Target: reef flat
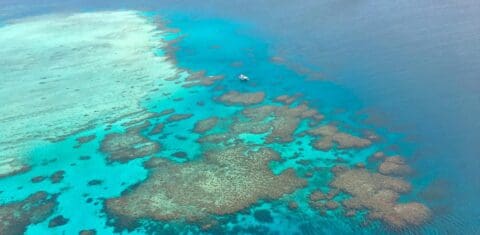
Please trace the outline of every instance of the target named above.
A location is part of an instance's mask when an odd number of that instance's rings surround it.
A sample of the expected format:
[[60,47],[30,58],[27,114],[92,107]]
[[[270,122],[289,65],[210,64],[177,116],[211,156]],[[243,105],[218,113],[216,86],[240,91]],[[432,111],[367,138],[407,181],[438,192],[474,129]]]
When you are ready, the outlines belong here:
[[[0,44],[7,45],[0,48],[2,59],[0,63],[0,72],[3,76],[0,80],[0,128],[2,137],[0,141],[0,176],[20,171],[22,164],[17,162],[29,152],[33,143],[37,144],[50,140],[58,140],[72,133],[117,119],[122,116],[144,110],[138,103],[165,79],[178,76],[178,71],[173,63],[165,57],[154,55],[154,49],[165,47],[165,43],[156,37],[163,32],[132,11],[120,11],[41,16],[14,21],[0,28]],[[166,85],[161,88],[167,93],[177,88]]]

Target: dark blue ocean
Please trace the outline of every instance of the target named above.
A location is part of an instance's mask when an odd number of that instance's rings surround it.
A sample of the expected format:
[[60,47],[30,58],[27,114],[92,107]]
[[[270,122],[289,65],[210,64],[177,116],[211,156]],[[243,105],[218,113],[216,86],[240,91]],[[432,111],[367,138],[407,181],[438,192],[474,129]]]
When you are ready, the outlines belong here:
[[[117,232],[137,234],[167,234],[171,233],[306,234],[480,234],[480,207],[477,202],[480,191],[480,1],[302,1],[120,1],[23,1],[1,0],[0,5],[0,29],[24,18],[42,15],[134,10],[142,17],[172,31],[158,36],[171,47],[155,51],[160,56],[168,54],[176,66],[190,72],[203,71],[205,76],[224,76],[213,87],[194,88],[195,92],[180,90],[165,101],[161,90],[140,101],[142,107],[154,113],[172,107],[179,113],[194,113],[193,118],[165,127],[166,137],[155,136],[163,148],[156,155],[174,156],[179,152],[186,152],[189,156],[185,162],[201,159],[203,148],[195,145],[196,135],[189,131],[196,121],[216,115],[226,119],[241,109],[237,107],[217,107],[216,98],[229,91],[250,92],[265,92],[265,104],[273,104],[274,98],[284,94],[295,95],[325,116],[325,122],[333,123],[350,134],[360,136],[368,129],[380,137],[366,149],[322,152],[319,158],[307,140],[298,139],[298,143],[271,147],[282,155],[283,161],[269,166],[277,173],[290,167],[304,174],[302,167],[287,158],[300,152],[317,167],[329,172],[334,166],[332,159],[343,158],[352,166],[359,163],[369,164],[369,157],[377,151],[403,156],[413,172],[405,178],[412,185],[409,193],[399,197],[400,202],[416,201],[425,204],[431,211],[431,217],[426,223],[401,230],[390,229],[377,219],[365,225],[361,212],[354,218],[345,217],[342,212],[332,210],[321,216],[310,210],[302,212],[309,205],[305,198],[317,184],[325,190],[332,179],[330,173],[319,173],[310,180],[308,186],[281,200],[261,200],[241,211],[217,218],[219,224],[211,230],[199,230],[195,222],[155,220],[134,228],[118,226],[118,219],[105,209],[105,200],[136,189],[151,174],[142,165],[145,159],[138,159],[120,164],[105,163],[106,154],[100,151],[102,139],[112,131],[125,132],[123,126],[129,119],[121,120],[107,127],[99,125],[77,131],[60,141],[34,147],[28,159],[33,163],[30,171],[0,179],[0,206],[22,200],[39,190],[58,196],[56,209],[42,221],[31,222],[22,232],[29,234],[75,234],[84,229],[95,229],[99,235]],[[63,184],[55,185],[44,182],[33,184],[32,177],[64,169],[65,177]],[[76,137],[96,134],[97,139],[79,148],[73,147]],[[59,214],[69,219],[65,225],[49,229],[49,222]],[[84,186],[93,178],[103,181],[103,191]],[[300,209],[290,213],[283,200],[297,200]],[[247,84],[237,81],[238,74],[247,74],[251,79]],[[77,156],[90,155],[92,163],[79,162]],[[42,164],[52,155],[59,156],[53,164]],[[147,120],[153,123],[165,121],[152,116]],[[261,137],[245,136],[254,144]],[[6,131],[0,133],[2,139],[9,138]],[[84,203],[91,197],[95,203]],[[344,199],[341,195],[334,198],[339,201]],[[300,125],[302,131],[306,125]]]

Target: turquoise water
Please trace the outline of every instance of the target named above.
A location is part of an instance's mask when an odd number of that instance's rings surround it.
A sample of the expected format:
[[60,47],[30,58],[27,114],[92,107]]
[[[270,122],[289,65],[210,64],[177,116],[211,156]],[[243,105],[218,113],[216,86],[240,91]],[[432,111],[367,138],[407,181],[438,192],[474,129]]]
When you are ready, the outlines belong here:
[[[33,146],[27,157],[31,170],[24,173],[0,179],[0,201],[3,205],[23,200],[35,192],[42,191],[58,195],[56,209],[41,221],[26,227],[25,234],[76,234],[83,229],[95,229],[98,235],[118,232],[129,234],[215,233],[294,234],[371,234],[399,232],[390,228],[379,220],[369,220],[365,223],[367,210],[359,210],[355,217],[346,217],[344,208],[327,210],[324,215],[310,205],[308,197],[316,188],[326,192],[332,188],[329,184],[333,179],[332,169],[341,158],[349,167],[362,162],[372,172],[376,172],[376,164],[368,160],[376,151],[383,151],[389,156],[399,154],[412,164],[419,144],[409,140],[405,134],[368,121],[371,116],[362,111],[367,107],[353,90],[330,80],[313,80],[314,75],[288,63],[291,58],[278,59],[274,39],[263,34],[252,24],[199,14],[189,14],[176,11],[140,12],[151,23],[156,23],[156,16],[161,18],[168,30],[160,35],[155,40],[164,40],[172,50],[163,47],[151,50],[158,57],[171,56],[176,66],[186,71],[179,76],[183,79],[191,73],[205,71],[204,77],[222,75],[224,80],[217,81],[211,86],[202,86],[180,89],[174,81],[165,82],[163,86],[176,87],[165,94],[161,87],[139,100],[140,106],[148,112],[159,112],[173,107],[176,114],[194,114],[191,118],[171,123],[167,121],[168,116],[142,118],[134,115],[116,120],[111,123],[99,123],[94,126],[70,135],[60,141]],[[171,160],[179,165],[203,160],[203,152],[222,146],[205,146],[196,141],[202,135],[191,131],[196,122],[214,115],[227,122],[245,107],[237,105],[228,106],[216,101],[219,96],[233,90],[245,93],[265,91],[265,98],[261,105],[280,105],[273,100],[280,95],[299,95],[294,106],[304,101],[325,116],[322,124],[333,123],[341,130],[355,136],[365,136],[368,129],[381,137],[368,147],[340,149],[332,148],[327,151],[319,151],[311,146],[312,136],[295,136],[294,141],[287,143],[265,143],[265,135],[243,134],[238,138],[245,142],[270,147],[280,153],[282,161],[269,163],[269,168],[276,174],[281,174],[285,169],[294,168],[297,176],[308,181],[307,185],[273,200],[261,198],[242,210],[226,215],[213,215],[215,223],[211,228],[203,229],[198,221],[142,219],[140,224],[129,226],[118,221],[118,216],[106,210],[106,199],[119,197],[143,182],[153,173],[142,164],[152,157]],[[140,157],[124,163],[108,162],[109,153],[101,150],[101,143],[109,133],[126,133],[125,124],[137,118],[150,121],[150,127],[138,133],[161,145],[160,150],[145,157]],[[432,211],[433,217],[420,226],[410,226],[400,232],[411,233],[442,233],[446,231],[439,224],[449,212],[442,212],[442,198],[433,199],[421,196],[425,189],[436,181],[436,174],[414,168],[415,173],[405,178],[412,183],[411,192],[400,197],[401,202],[417,201],[426,204]],[[37,176],[49,176],[59,170],[65,171],[63,180],[55,185],[48,179],[34,184],[31,179]],[[68,223],[49,229],[49,222],[59,214],[68,219]],[[95,139],[78,147],[76,138],[95,134]],[[166,123],[161,134],[149,134],[152,127],[159,123]],[[230,132],[228,124],[221,124],[210,132]],[[246,74],[252,79],[246,83],[241,82],[236,78],[241,73]],[[302,121],[295,133],[310,129],[306,121]],[[351,197],[346,193],[341,193],[333,199],[340,202]],[[297,201],[299,209],[295,210],[287,208],[290,201]],[[175,157],[175,152],[186,152],[186,157]],[[101,180],[100,185],[89,185],[90,180]],[[310,160],[309,164],[299,164],[300,160]],[[81,156],[89,156],[89,160],[80,160]],[[312,177],[304,176],[308,172],[314,172]]]

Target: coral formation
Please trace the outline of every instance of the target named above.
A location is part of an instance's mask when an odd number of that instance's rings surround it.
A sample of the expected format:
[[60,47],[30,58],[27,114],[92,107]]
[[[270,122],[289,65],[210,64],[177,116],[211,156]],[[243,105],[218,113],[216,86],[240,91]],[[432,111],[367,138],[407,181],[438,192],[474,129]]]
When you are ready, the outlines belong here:
[[218,122],[218,117],[211,117],[206,119],[200,120],[199,121],[195,123],[194,130],[194,132],[199,133],[204,133],[210,130],[216,126]]
[[297,210],[299,207],[298,203],[294,201],[290,201],[288,204],[288,208],[291,210]]
[[96,137],[96,135],[89,135],[85,136],[79,137],[75,140],[78,142],[78,145],[81,145],[89,142],[95,139]]
[[271,132],[267,136],[265,142],[268,143],[277,142],[284,143],[293,141],[293,135],[302,120],[306,119],[319,120],[323,119],[323,116],[313,109],[308,107],[305,103],[294,107],[267,105],[251,108],[247,108],[242,111],[242,114],[248,118],[252,129],[252,133],[258,132],[262,133],[266,129],[260,129],[262,131],[255,131],[260,128],[265,128],[265,126],[271,128]]
[[192,114],[174,114],[170,116],[169,116],[166,121],[169,122],[174,122],[183,120],[191,118],[194,115]]
[[95,180],[90,180],[87,184],[90,186],[94,186],[102,184],[103,182],[102,180],[94,179]]
[[153,158],[145,164],[151,171],[149,178],[134,188],[126,192],[120,197],[106,200],[106,211],[117,218],[119,222],[125,223],[134,221],[141,218],[149,218],[157,220],[185,219],[195,221],[214,215],[221,215],[233,213],[243,209],[262,199],[275,199],[292,192],[296,189],[305,185],[306,181],[297,177],[293,169],[288,169],[277,175],[269,169],[268,163],[273,160],[279,160],[278,154],[270,149],[264,147],[254,152],[243,145],[205,153],[203,159],[192,162],[179,164],[157,158]]
[[0,234],[5,235],[15,235],[24,233],[28,225],[42,222],[51,215],[56,205],[56,196],[51,196],[44,192],[38,192],[31,195],[22,201],[14,202],[0,206]]
[[197,142],[200,143],[220,143],[226,141],[231,138],[231,134],[227,133],[214,133],[216,134],[212,134],[204,135],[197,139]]
[[64,177],[65,171],[62,170],[54,172],[50,177],[50,180],[52,184],[54,184],[58,183],[62,181]]
[[158,123],[158,125],[157,123],[149,133],[149,135],[154,135],[158,134],[162,132],[164,128],[164,124],[162,123]]
[[19,158],[10,157],[7,157],[0,159],[0,178],[2,178],[24,173],[30,170],[31,168],[29,165],[25,164],[18,159]]
[[292,104],[295,100],[296,98],[291,96],[285,95],[281,95],[277,97],[276,96],[275,101],[280,102],[286,105],[288,105]]
[[242,93],[235,91],[231,91],[229,92],[224,94],[218,98],[218,101],[225,104],[230,105],[250,105],[257,104],[263,102],[263,101],[265,97],[265,93],[264,92],[260,92]]
[[185,87],[204,86],[208,86],[213,85],[216,81],[221,80],[225,77],[220,75],[216,76],[205,76],[205,72],[203,71],[199,71],[201,72],[194,72],[189,75],[185,80],[186,83],[181,86]]
[[46,179],[46,177],[44,176],[35,176],[37,177],[33,177],[31,180],[32,183],[39,183]]
[[97,234],[96,230],[92,229],[88,229],[90,230],[81,230],[79,233],[79,235],[95,235]]
[[48,226],[50,228],[56,227],[64,225],[68,223],[69,219],[66,218],[61,215],[55,217],[49,221]]
[[400,179],[376,173],[371,173],[364,169],[353,169],[343,168],[336,171],[334,180],[331,182],[331,186],[339,189],[353,196],[342,203],[348,210],[369,209],[369,217],[372,219],[380,219],[395,229],[400,229],[412,225],[422,225],[430,216],[430,210],[422,204],[414,202],[406,203],[397,203],[400,194],[410,191],[410,184]]
[[337,148],[341,149],[350,148],[360,148],[368,146],[372,143],[370,140],[354,136],[347,133],[341,132],[335,126],[329,125],[324,125],[326,126],[321,126],[307,131],[308,134],[313,136],[320,137],[312,141],[311,145],[315,148],[321,150],[328,150],[334,147],[334,143],[337,143]]
[[379,172],[386,175],[391,175],[402,176],[411,173],[412,169],[408,166],[403,158],[399,156],[394,156],[392,157],[387,157],[380,165],[378,169]]
[[100,149],[103,152],[108,154],[108,161],[111,162],[117,161],[120,162],[126,162],[133,159],[150,155],[159,151],[160,145],[156,142],[152,141],[145,137],[140,134],[138,129],[131,129],[124,133],[116,133],[108,134],[104,139],[101,144]]

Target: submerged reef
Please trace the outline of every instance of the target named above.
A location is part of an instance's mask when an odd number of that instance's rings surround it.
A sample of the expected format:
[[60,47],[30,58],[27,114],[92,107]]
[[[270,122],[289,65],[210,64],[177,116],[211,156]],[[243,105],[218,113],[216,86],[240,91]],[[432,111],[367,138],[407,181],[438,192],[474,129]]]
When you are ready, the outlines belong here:
[[183,120],[191,118],[194,115],[192,114],[172,114],[172,115],[168,117],[166,121],[169,122],[174,122]]
[[239,145],[232,147],[206,152],[201,160],[180,164],[156,158],[152,159],[145,164],[151,171],[147,180],[117,198],[106,200],[106,211],[120,222],[129,224],[138,219],[147,218],[158,220],[167,220],[184,219],[190,221],[198,221],[214,215],[224,215],[239,211],[255,203],[261,199],[275,199],[292,192],[296,189],[306,185],[306,181],[298,177],[292,169],[288,169],[277,175],[273,174],[268,165],[271,160],[280,160],[278,153],[268,148],[261,148],[255,151],[244,145]]
[[221,76],[206,76],[204,71],[199,71],[201,72],[192,72],[185,80],[185,84],[181,85],[184,87],[204,86],[208,86],[212,85],[217,81],[221,80],[225,77]]
[[204,119],[197,122],[196,123],[194,127],[194,132],[199,133],[204,133],[210,130],[216,126],[218,122],[218,117],[209,117],[211,118]]
[[392,157],[387,157],[380,165],[378,171],[383,174],[388,175],[394,175],[401,176],[409,174],[412,172],[412,169],[407,165],[405,160],[402,157],[398,156],[394,156]]
[[[309,107],[305,103],[294,107],[286,106],[265,105],[251,108],[247,108],[242,111],[242,114],[248,118],[248,124],[244,125],[246,127],[250,126],[251,130],[239,130],[254,133],[261,133],[268,131],[265,127],[271,128],[271,132],[267,136],[265,142],[268,143],[276,142],[285,143],[293,141],[293,135],[302,120],[307,119],[317,122],[323,120],[323,115],[319,114],[318,111]],[[236,123],[237,127],[242,124]]]
[[52,214],[56,205],[56,197],[43,192],[38,192],[21,201],[10,203],[0,206],[0,234],[5,235],[15,235],[24,233],[28,225],[42,222]]
[[112,133],[107,135],[101,143],[100,150],[108,155],[107,161],[111,162],[126,162],[133,159],[150,155],[155,153],[160,150],[160,144],[145,137],[140,133],[141,129],[134,128],[128,130],[124,133]]
[[351,195],[352,197],[343,201],[344,207],[350,211],[368,209],[368,217],[372,219],[380,219],[394,229],[402,229],[412,225],[417,226],[425,223],[430,218],[431,212],[425,205],[416,202],[400,203],[397,202],[400,194],[409,192],[411,187],[409,183],[401,179],[376,173],[372,173],[365,169],[352,169],[345,167],[334,167],[335,179],[331,182],[331,186]]
[[30,170],[31,168],[29,165],[25,164],[17,158],[8,158],[8,157],[0,160],[0,178],[2,178],[24,173]]
[[322,126],[307,131],[308,134],[319,138],[315,139],[311,144],[314,148],[321,150],[326,150],[330,149],[334,147],[334,143],[337,144],[337,148],[341,149],[350,148],[360,148],[369,146],[372,142],[370,140],[354,136],[344,132],[340,132],[337,127],[330,125]]
[[263,101],[265,97],[265,93],[264,92],[260,92],[242,93],[235,91],[231,91],[229,92],[224,94],[218,98],[218,101],[225,104],[230,105],[250,105],[257,104],[263,102]]

